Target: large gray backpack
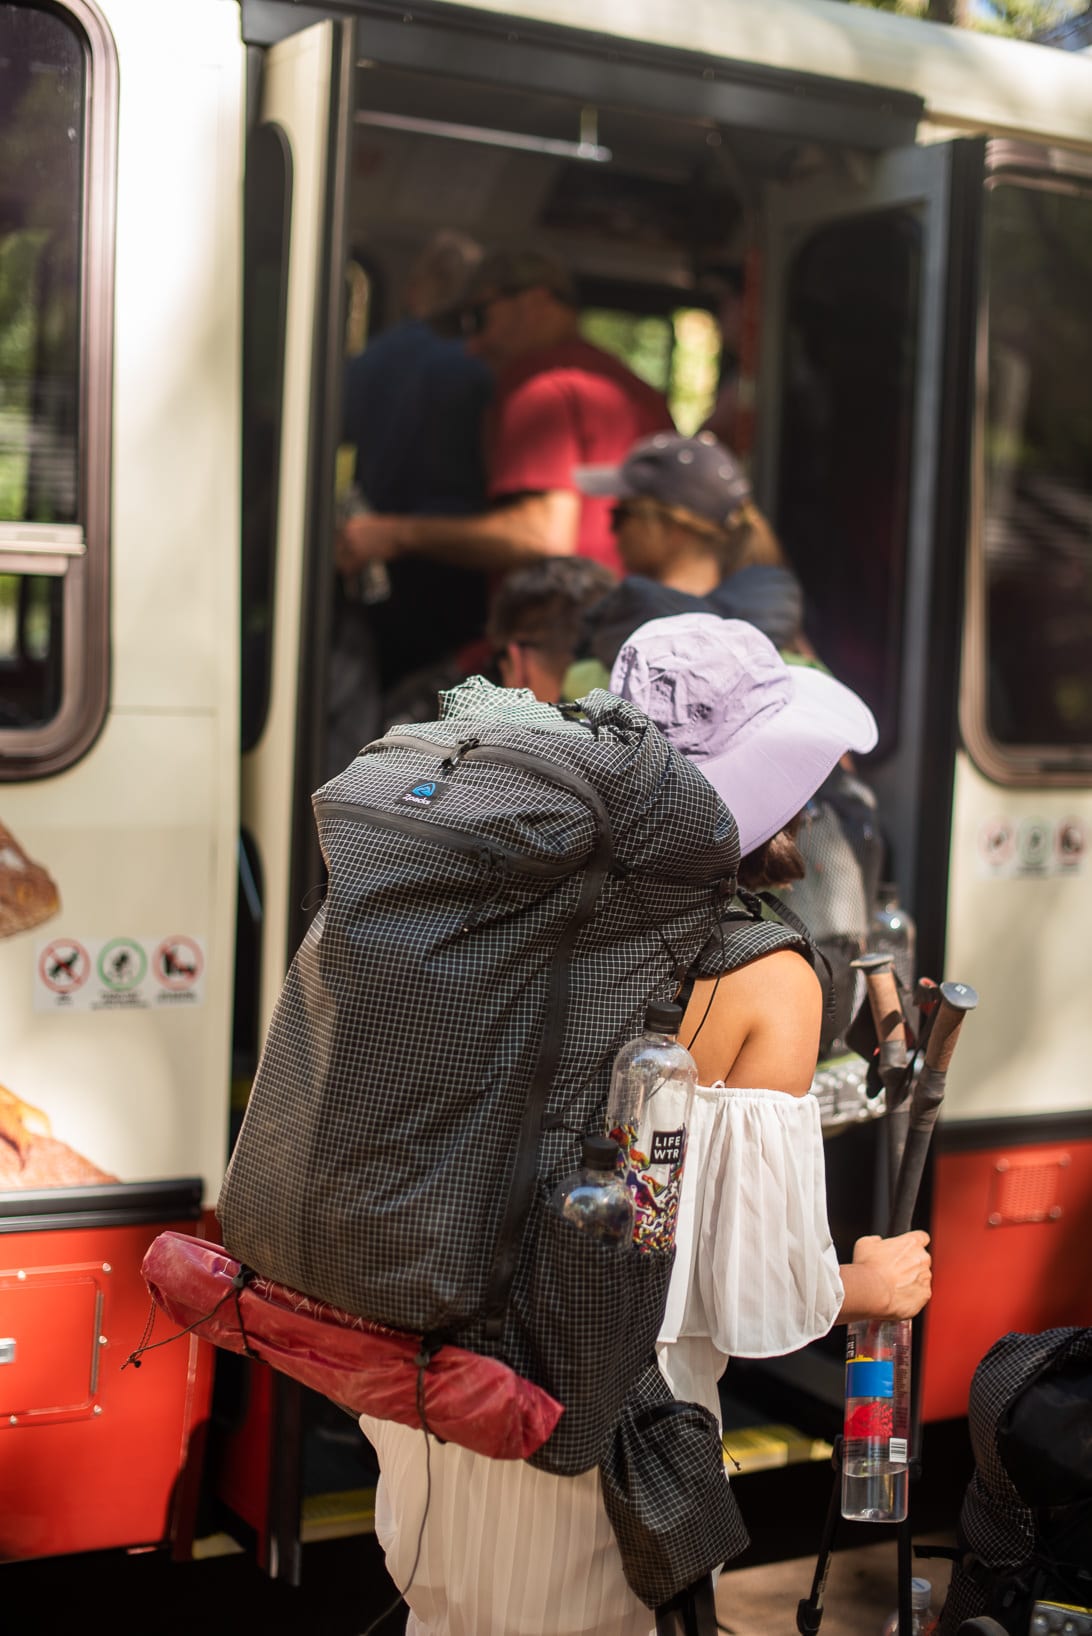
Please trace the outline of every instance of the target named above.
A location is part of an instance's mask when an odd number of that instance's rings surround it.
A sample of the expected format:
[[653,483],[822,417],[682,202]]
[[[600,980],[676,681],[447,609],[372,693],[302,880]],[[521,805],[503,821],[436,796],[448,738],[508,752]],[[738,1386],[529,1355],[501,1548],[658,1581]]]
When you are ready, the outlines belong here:
[[[218,1206],[226,1247],[259,1273],[382,1323],[498,1356],[555,1394],[567,1411],[535,1463],[569,1474],[599,1461],[630,1386],[650,1355],[664,1307],[671,1255],[610,1251],[557,1218],[545,1205],[554,1183],[577,1166],[581,1135],[601,1127],[611,1061],[621,1044],[639,1030],[647,1002],[671,997],[709,939],[734,889],[739,850],[734,820],[709,784],[635,707],[598,691],[572,716],[475,679],[447,695],[441,721],[387,732],[313,797],[328,878],[326,897],[290,966]],[[771,946],[771,928],[755,926],[756,945],[725,961],[733,965]]]

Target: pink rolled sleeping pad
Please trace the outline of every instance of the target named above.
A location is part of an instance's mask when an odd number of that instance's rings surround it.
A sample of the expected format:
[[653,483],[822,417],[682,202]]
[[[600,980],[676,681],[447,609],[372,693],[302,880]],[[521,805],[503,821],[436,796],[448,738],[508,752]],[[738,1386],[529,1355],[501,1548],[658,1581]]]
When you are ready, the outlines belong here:
[[[141,1267],[153,1301],[173,1320],[220,1347],[241,1354],[247,1352],[352,1411],[419,1429],[418,1389],[420,1337],[380,1325],[256,1275],[237,1291],[233,1286],[241,1264],[217,1244],[169,1230],[152,1241]],[[497,1459],[526,1459],[544,1444],[564,1410],[546,1391],[521,1377],[503,1363],[455,1346],[443,1345],[431,1356],[423,1375],[424,1409],[429,1431],[439,1438]]]

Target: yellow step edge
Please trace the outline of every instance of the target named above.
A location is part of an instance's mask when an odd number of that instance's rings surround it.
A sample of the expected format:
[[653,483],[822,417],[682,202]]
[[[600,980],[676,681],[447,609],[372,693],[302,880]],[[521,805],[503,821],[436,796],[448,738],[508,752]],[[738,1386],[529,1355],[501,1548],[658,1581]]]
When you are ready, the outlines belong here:
[[307,1496],[302,1505],[301,1540],[306,1543],[374,1532],[375,1489],[370,1488]]
[[[725,1464],[732,1476],[813,1461],[830,1460],[832,1445],[786,1425],[766,1425],[731,1429],[722,1436]],[[374,1533],[375,1489],[369,1488],[307,1496],[302,1505],[301,1538],[304,1543]],[[242,1548],[226,1534],[216,1534],[194,1541],[193,1558],[205,1559],[237,1552]]]
[[722,1435],[725,1464],[731,1476],[814,1461],[830,1461],[833,1445],[822,1439],[812,1437],[791,1426],[774,1424],[730,1429]]

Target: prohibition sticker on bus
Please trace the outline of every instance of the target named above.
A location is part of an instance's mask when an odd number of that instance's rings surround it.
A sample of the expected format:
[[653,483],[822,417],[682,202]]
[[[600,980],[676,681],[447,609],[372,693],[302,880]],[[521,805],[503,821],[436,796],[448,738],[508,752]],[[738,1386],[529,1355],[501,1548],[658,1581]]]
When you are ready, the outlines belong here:
[[119,935],[103,938],[55,938],[37,945],[34,984],[34,1011],[119,1011],[156,1009],[201,1004],[204,998],[205,948],[203,939],[191,934],[176,933],[168,935]]
[[1085,827],[1079,819],[1071,816],[1059,821],[1042,817],[1032,817],[1017,821],[1005,816],[997,816],[983,825],[979,833],[978,858],[978,874],[987,878],[1042,878],[1083,872],[1086,849]]
[[[86,947],[78,940],[61,938],[52,940],[39,946],[36,965],[36,1009],[66,1008],[72,1006],[81,989],[86,985],[92,969],[91,958]],[[37,1004],[37,992],[39,988],[49,997],[50,1003],[43,1008]]]
[[204,957],[202,948],[198,941],[186,935],[178,934],[162,940],[155,952],[153,967],[155,978],[165,992],[161,992],[158,997],[160,1001],[176,998],[190,1000],[194,998],[204,967]]

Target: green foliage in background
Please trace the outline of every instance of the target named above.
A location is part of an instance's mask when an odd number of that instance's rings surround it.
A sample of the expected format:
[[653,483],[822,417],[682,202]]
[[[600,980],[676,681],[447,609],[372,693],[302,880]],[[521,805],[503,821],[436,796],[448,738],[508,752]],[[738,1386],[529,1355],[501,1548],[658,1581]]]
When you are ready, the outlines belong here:
[[1025,38],[1089,10],[1088,0],[848,0],[851,4],[1017,37]]
[[584,338],[620,359],[643,380],[667,397],[673,420],[680,431],[691,436],[704,423],[715,401],[721,340],[713,317],[703,309],[681,308],[670,315],[641,315],[604,309],[586,309],[581,313],[580,328]]

